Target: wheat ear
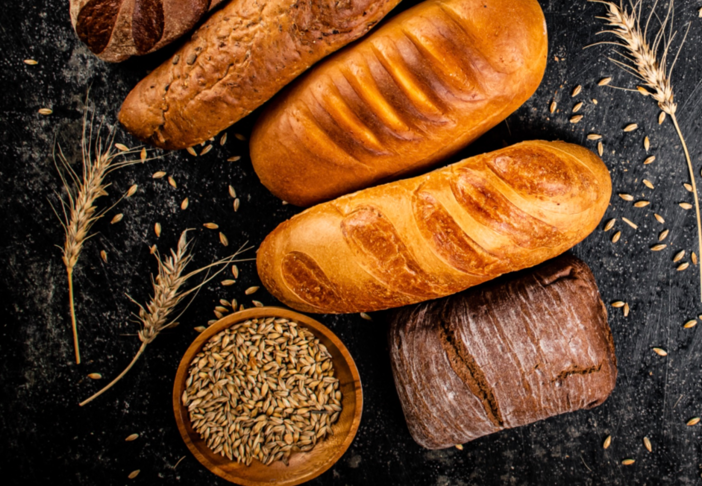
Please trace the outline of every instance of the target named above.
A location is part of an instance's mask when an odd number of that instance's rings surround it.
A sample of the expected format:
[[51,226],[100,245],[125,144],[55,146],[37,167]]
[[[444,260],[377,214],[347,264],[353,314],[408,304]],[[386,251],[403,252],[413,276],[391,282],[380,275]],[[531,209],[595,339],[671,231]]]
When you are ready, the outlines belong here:
[[[154,253],[158,263],[158,273],[152,280],[153,296],[145,308],[130,298],[139,308],[139,312],[136,318],[143,326],[137,333],[142,343],[134,358],[122,372],[106,386],[92,396],[80,403],[80,407],[86,405],[104,393],[120,380],[133,366],[143,353],[149,343],[153,341],[161,331],[178,325],[177,320],[184,310],[174,318],[170,318],[176,307],[189,295],[198,291],[226,268],[228,264],[244,260],[237,260],[238,255],[250,249],[242,246],[237,252],[230,256],[186,274],[184,272],[192,257],[190,243],[187,239],[187,230],[181,234],[176,250],[171,250],[171,254],[164,259],[160,255],[157,249]],[[183,285],[191,278],[203,272],[208,271],[207,276],[196,286],[186,291],[182,290]],[[215,267],[220,268],[210,275],[209,270]]]
[[63,260],[67,272],[71,319],[76,363],[80,364],[81,360],[74,301],[73,273],[84,244],[90,237],[89,233],[92,225],[112,207],[98,212],[95,204],[97,199],[107,194],[106,190],[109,185],[105,183],[105,177],[114,170],[145,161],[145,157],[134,159],[123,159],[122,156],[128,156],[137,153],[138,149],[119,152],[114,152],[114,131],[110,132],[104,142],[100,137],[102,124],[96,130],[97,139],[93,141],[94,118],[88,120],[87,109],[83,119],[83,128],[81,141],[82,175],[78,175],[68,162],[60,147],[54,153],[54,162],[66,191],[66,198],[60,198],[63,211],[62,224],[65,231],[65,242],[63,248]]
[[[621,4],[600,0],[588,0],[594,3],[600,3],[606,6],[608,15],[601,17],[612,29],[601,32],[601,34],[614,34],[621,42],[603,42],[625,48],[626,54],[618,53],[622,59],[609,59],[614,63],[637,78],[642,84],[636,87],[638,92],[655,100],[662,111],[670,117],[683,148],[693,192],[695,203],[698,238],[698,251],[702,256],[702,225],[698,195],[692,162],[687,145],[676,116],[677,105],[674,100],[674,95],[670,79],[677,59],[686,37],[687,32],[678,49],[676,56],[668,70],[666,70],[667,58],[675,33],[672,32],[673,0],[669,4],[665,18],[660,21],[660,27],[650,45],[648,39],[648,27],[655,13],[656,1],[642,31],[640,22],[642,9],[641,0],[631,5],[631,12]],[[702,265],[700,265],[700,298],[702,301]],[[659,61],[657,56],[659,51],[663,53]]]

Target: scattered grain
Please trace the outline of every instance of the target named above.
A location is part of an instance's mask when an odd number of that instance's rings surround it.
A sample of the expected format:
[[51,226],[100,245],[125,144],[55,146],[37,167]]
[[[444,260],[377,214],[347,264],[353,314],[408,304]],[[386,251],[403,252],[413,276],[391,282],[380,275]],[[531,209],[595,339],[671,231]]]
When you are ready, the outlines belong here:
[[590,134],[588,134],[587,139],[590,140],[598,140],[602,139],[602,136],[598,134],[592,133]]
[[365,320],[372,321],[372,318],[367,313],[363,312],[362,312],[359,314],[361,318]]
[[238,279],[239,275],[239,270],[236,264],[233,264],[231,268],[232,275],[237,279]]
[[675,263],[681,260],[684,256],[686,252],[685,250],[682,250],[675,254],[673,261]]
[[114,147],[123,152],[129,151],[131,149],[125,145],[121,143],[116,143],[115,142]]
[[623,217],[622,216],[622,221],[624,222],[635,230],[638,229],[638,225],[637,225],[627,218]]
[[225,247],[229,245],[229,243],[228,239],[224,233],[220,232],[219,231],[219,235],[220,243],[225,246]]
[[626,201],[633,201],[634,199],[635,198],[631,195],[626,193],[620,193],[618,194],[620,198]]
[[677,266],[676,270],[678,271],[682,271],[686,270],[689,266],[690,265],[689,262],[685,262]]
[[226,144],[227,138],[227,133],[225,132],[221,137],[219,142],[221,146],[224,146]]
[[643,163],[644,165],[648,165],[652,163],[656,160],[656,156],[650,156],[646,158]]
[[693,188],[692,188],[691,184],[687,183],[684,183],[683,185],[686,190],[691,193],[693,192]]
[[128,479],[132,479],[136,478],[139,475],[140,471],[139,469],[133,471],[128,475]]
[[140,160],[143,162],[145,162],[147,158],[147,152],[145,147],[141,149],[140,154]]
[[579,102],[575,104],[573,108],[573,113],[577,113],[582,108],[583,104],[583,102]]
[[632,465],[636,462],[635,461],[634,459],[626,459],[622,460],[621,464],[627,466]]
[[668,246],[665,244],[658,244],[651,247],[651,251],[660,251],[666,248]]
[[659,115],[658,121],[659,125],[663,123],[666,117],[666,113],[662,111]]
[[697,322],[697,320],[695,319],[690,319],[692,320],[688,320],[683,326],[683,328],[688,329],[696,326]]
[[626,302],[620,301],[616,301],[612,303],[611,302],[611,306],[615,308],[619,308],[624,307],[625,303]]
[[173,188],[177,188],[177,185],[175,179],[171,176],[168,177],[168,182]]
[[648,437],[644,437],[643,440],[644,445],[646,449],[648,452],[652,452],[652,445],[650,440]]
[[237,195],[235,189],[230,185],[229,184],[228,189],[230,197],[235,198],[233,199],[237,198]]
[[554,113],[556,109],[557,105],[556,101],[552,101],[549,108],[550,113]]
[[456,443],[455,448],[461,451],[465,449],[464,448],[462,444],[457,444]]
[[611,240],[613,244],[614,243],[617,243],[619,240],[621,236],[621,231],[617,231],[613,236]]
[[685,424],[688,426],[692,426],[697,425],[700,421],[701,420],[700,417],[695,417],[691,419]]
[[653,351],[660,356],[662,356],[664,357],[668,355],[667,351],[664,350],[664,349],[656,347],[655,348],[654,346]]
[[581,85],[577,85],[572,92],[572,97],[574,97],[581,93],[582,89],[582,87]]
[[233,208],[234,212],[237,212],[240,206],[240,200],[239,198],[235,198],[233,202]]
[[210,222],[202,224],[205,228],[214,230],[219,228],[218,224]]
[[196,151],[193,147],[187,147],[186,150],[190,155],[197,157],[198,155]]
[[180,206],[181,210],[184,210],[188,208],[189,204],[189,198],[186,197],[183,201],[182,201]]
[[139,436],[139,434],[135,433],[134,433],[125,438],[126,443],[127,442],[130,442],[136,440]]
[[614,226],[616,222],[616,218],[612,218],[614,219],[611,219],[606,223],[604,227],[604,231],[606,232],[612,229]]
[[205,155],[211,151],[213,147],[213,145],[206,145],[202,151],[201,150],[200,156]]
[[25,59],[23,62],[28,65],[36,65],[39,63],[36,60],[32,59]]
[[606,78],[602,78],[598,83],[598,86],[603,86],[607,85],[611,82],[612,78],[610,77],[604,77]]
[[243,134],[239,133],[235,133],[234,137],[241,141],[245,141],[246,139],[246,138]]
[[583,116],[584,115],[576,115],[572,117],[571,116],[570,121],[572,124],[576,124],[582,120]]
[[612,439],[611,435],[608,435],[605,439],[603,443],[603,449],[607,449],[610,447]]
[[251,286],[245,290],[245,295],[251,295],[258,291],[260,287],[258,286]]
[[235,280],[227,279],[225,280],[224,280],[220,283],[224,286],[230,286],[236,283],[236,281]]
[[100,253],[101,258],[106,264],[107,262],[107,254],[105,250],[101,250]]
[[87,375],[89,379],[96,380],[102,379],[102,375],[99,373],[91,373]]
[[193,328],[196,332],[201,333],[205,331],[206,329],[206,327],[204,326],[197,326]]
[[264,307],[264,306],[262,302],[256,300],[252,300],[252,305],[254,305],[254,307],[259,307],[257,308]]
[[236,162],[240,160],[241,158],[241,156],[234,156],[227,159],[228,162]]
[[641,200],[634,203],[634,207],[639,208],[645,207],[649,205],[650,203],[650,201],[645,200]]
[[167,173],[164,171],[158,171],[154,173],[153,172],[152,177],[154,179],[159,179],[164,177]]
[[122,221],[123,217],[124,217],[123,213],[119,213],[114,216],[111,221],[110,224],[115,224],[121,221]]
[[602,157],[604,151],[602,142],[600,140],[597,145],[597,150],[600,157]]
[[692,204],[684,202],[680,203],[679,204],[679,205],[682,209],[687,210],[689,210],[693,208]]
[[160,237],[162,229],[161,224],[157,222],[154,226],[154,231],[157,237]]
[[53,112],[51,109],[47,108],[42,108],[38,110],[38,112],[39,114],[47,116],[52,114]]
[[698,261],[698,260],[697,256],[695,252],[692,252],[691,255],[692,264],[697,265]]
[[663,241],[668,235],[670,230],[666,229],[660,233],[659,232],[658,241]]
[[628,303],[625,303],[623,310],[623,313],[624,317],[628,317],[628,316],[630,312],[630,307]]
[[654,213],[654,216],[657,221],[661,224],[665,224],[665,219],[660,215],[656,213]]
[[650,147],[650,140],[648,136],[645,136],[643,143],[645,150],[648,151]]
[[128,198],[131,197],[136,193],[138,189],[138,185],[137,184],[133,184],[128,190],[126,194],[124,196]]
[[655,189],[654,185],[648,180],[647,179],[643,179],[643,184],[650,189]]

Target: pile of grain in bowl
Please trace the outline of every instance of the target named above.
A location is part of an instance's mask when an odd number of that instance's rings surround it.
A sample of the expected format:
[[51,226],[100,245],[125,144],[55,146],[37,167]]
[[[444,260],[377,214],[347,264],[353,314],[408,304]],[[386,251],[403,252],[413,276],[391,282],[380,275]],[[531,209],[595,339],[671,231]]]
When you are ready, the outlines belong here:
[[331,425],[337,421],[341,411],[341,396],[330,353],[309,330],[289,319],[271,317],[260,319],[251,319],[233,326],[213,336],[192,361],[182,402],[188,409],[192,425],[213,452],[249,466],[254,458],[267,465],[279,460],[287,464],[291,453],[309,451],[331,431]]

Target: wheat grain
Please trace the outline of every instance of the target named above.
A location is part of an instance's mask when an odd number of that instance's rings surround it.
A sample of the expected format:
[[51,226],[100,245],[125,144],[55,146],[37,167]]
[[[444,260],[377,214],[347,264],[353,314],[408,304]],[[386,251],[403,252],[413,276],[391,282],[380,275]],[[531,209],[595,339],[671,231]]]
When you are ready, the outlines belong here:
[[611,243],[617,243],[619,240],[621,236],[621,231],[617,231],[612,237],[611,241],[613,242]]
[[241,156],[234,156],[227,159],[228,162],[236,162],[240,160],[241,158]]
[[656,213],[654,213],[654,216],[657,221],[661,224],[665,224],[665,219],[663,217]]
[[605,439],[603,443],[603,449],[606,449],[610,447],[612,439],[611,435],[608,435]]
[[110,224],[115,224],[121,221],[122,221],[124,215],[122,214],[124,213],[119,213],[114,216],[110,222]]
[[[625,49],[628,56],[622,54],[623,60],[609,58],[618,66],[636,77],[643,85],[645,96],[652,98],[661,110],[658,121],[660,125],[669,114],[682,146],[695,199],[698,247],[702,256],[702,221],[692,162],[687,145],[676,116],[677,105],[674,100],[674,93],[670,81],[673,69],[686,38],[687,32],[679,45],[678,51],[669,69],[667,69],[667,58],[674,35],[672,31],[672,15],[674,4],[673,0],[668,3],[667,13],[663,19],[657,16],[654,5],[645,27],[642,31],[640,19],[641,13],[641,3],[632,4],[631,12],[620,3],[620,5],[604,0],[589,0],[597,3],[601,3],[608,9],[604,19],[612,29],[604,32],[615,35],[620,41],[615,44]],[[648,23],[654,15],[659,18],[660,28],[654,36],[652,44],[648,43],[647,32]],[[700,298],[702,301],[702,266],[700,266]],[[659,60],[658,51],[662,52]]]
[[647,179],[643,179],[643,181],[642,181],[645,186],[653,190],[655,188],[653,184],[648,180]]
[[608,221],[604,227],[604,231],[606,232],[612,229],[614,226],[616,222],[616,218],[613,218]]
[[638,229],[638,225],[637,225],[628,219],[629,218],[622,217],[622,221],[624,222],[631,227],[636,230]]
[[[171,250],[171,254],[163,259],[157,250],[155,253],[158,265],[158,273],[152,281],[153,293],[151,300],[145,307],[130,298],[139,308],[137,319],[143,325],[137,334],[142,344],[134,357],[127,367],[111,382],[101,390],[82,402],[79,406],[84,406],[108,390],[128,372],[143,353],[147,345],[153,341],[161,331],[174,327],[178,324],[177,320],[183,312],[170,319],[176,308],[187,296],[196,292],[219,274],[243,252],[249,250],[243,246],[232,255],[186,274],[185,270],[192,259],[190,243],[187,239],[187,229],[180,236],[176,250]],[[186,282],[202,272],[208,272],[203,280],[195,286],[187,290],[182,289]],[[216,267],[221,267],[210,275],[209,270]]]
[[603,144],[600,140],[597,145],[597,150],[600,157],[603,156],[604,149],[603,148]]
[[198,155],[196,151],[193,147],[187,147],[186,150],[189,154],[196,157]]
[[656,160],[656,156],[650,156],[646,158],[643,163],[644,165],[648,165],[652,163]]
[[136,440],[139,436],[140,435],[136,433],[132,433],[134,434],[131,434],[127,437],[125,439],[126,442],[130,442]]
[[169,186],[170,184],[173,188],[177,188],[177,184],[175,180],[172,176],[169,176],[167,180],[168,180]]
[[634,200],[634,198],[632,195],[625,193],[618,193],[619,197],[624,200],[629,202]]
[[589,134],[588,133],[587,139],[590,140],[599,140],[603,137],[601,135],[593,133]]
[[609,84],[612,80],[612,78],[610,77],[604,77],[606,78],[602,78],[598,83],[598,86],[605,86]]
[[159,179],[164,177],[167,173],[164,171],[158,171],[154,173],[153,172],[152,177],[154,179]]
[[660,356],[664,357],[668,355],[668,352],[661,348],[655,347],[654,346],[653,351]]
[[583,118],[583,115],[577,115],[570,118],[570,123],[575,124],[579,123]]
[[48,108],[42,108],[38,110],[39,115],[40,114],[46,116],[53,114],[53,110]]
[[631,132],[636,130],[637,128],[638,130],[638,125],[634,123],[626,126],[623,130],[625,132]]
[[648,153],[648,151],[650,147],[650,140],[648,136],[645,136],[643,143],[645,149]]
[[201,151],[200,156],[205,155],[211,151],[213,147],[213,145],[208,145]]
[[577,113],[582,108],[583,104],[583,102],[579,102],[575,104],[573,108],[573,113]]
[[556,101],[552,101],[549,107],[549,109],[550,113],[554,113],[556,109],[557,105],[557,103]]
[[227,133],[225,132],[221,137],[219,142],[220,144],[220,146],[224,146],[226,144],[227,138]]
[[189,198],[186,197],[183,201],[182,201],[180,206],[181,210],[184,210],[188,208],[189,204]]
[[572,92],[572,97],[574,97],[581,93],[582,89],[582,87],[581,85],[577,85]]
[[39,63],[36,60],[32,59],[25,59],[23,62],[28,65],[36,65]]
[[[66,192],[66,197],[60,199],[63,214],[62,225],[65,231],[65,240],[63,248],[63,261],[67,271],[70,311],[76,363],[81,362],[74,301],[73,274],[84,244],[90,237],[89,233],[94,223],[119,202],[121,198],[109,208],[99,211],[96,206],[96,200],[107,194],[106,189],[110,186],[105,181],[106,177],[115,170],[141,162],[139,159],[122,159],[122,155],[133,155],[133,152],[123,145],[114,143],[115,131],[108,131],[106,138],[102,138],[103,127],[101,122],[96,128],[94,121],[94,115],[88,118],[88,109],[84,112],[81,142],[82,174],[79,176],[69,163],[59,145],[54,152],[54,162]],[[137,191],[135,185],[122,197],[128,197]],[[124,153],[116,153],[114,147]]]

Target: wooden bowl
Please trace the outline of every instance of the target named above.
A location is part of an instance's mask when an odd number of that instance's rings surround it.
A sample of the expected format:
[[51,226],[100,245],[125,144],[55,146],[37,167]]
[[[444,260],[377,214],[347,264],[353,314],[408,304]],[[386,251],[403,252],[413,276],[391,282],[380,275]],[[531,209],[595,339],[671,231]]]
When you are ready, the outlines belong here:
[[[326,327],[314,319],[290,310],[274,307],[264,307],[244,310],[227,316],[216,322],[197,337],[184,354],[176,374],[173,396],[173,404],[177,426],[187,446],[199,462],[217,475],[231,482],[246,486],[274,485],[291,486],[311,480],[329,469],[347,450],[354,438],[360,423],[363,402],[360,378],[355,363],[344,344]],[[310,330],[328,350],[331,355],[342,396],[342,411],[337,422],[332,427],[333,435],[329,435],[307,453],[293,453],[287,466],[279,460],[267,466],[254,459],[250,466],[243,465],[212,452],[192,427],[187,408],[182,405],[181,398],[186,386],[189,368],[193,359],[211,337],[229,327],[249,319],[266,317],[278,317],[293,320]]]

